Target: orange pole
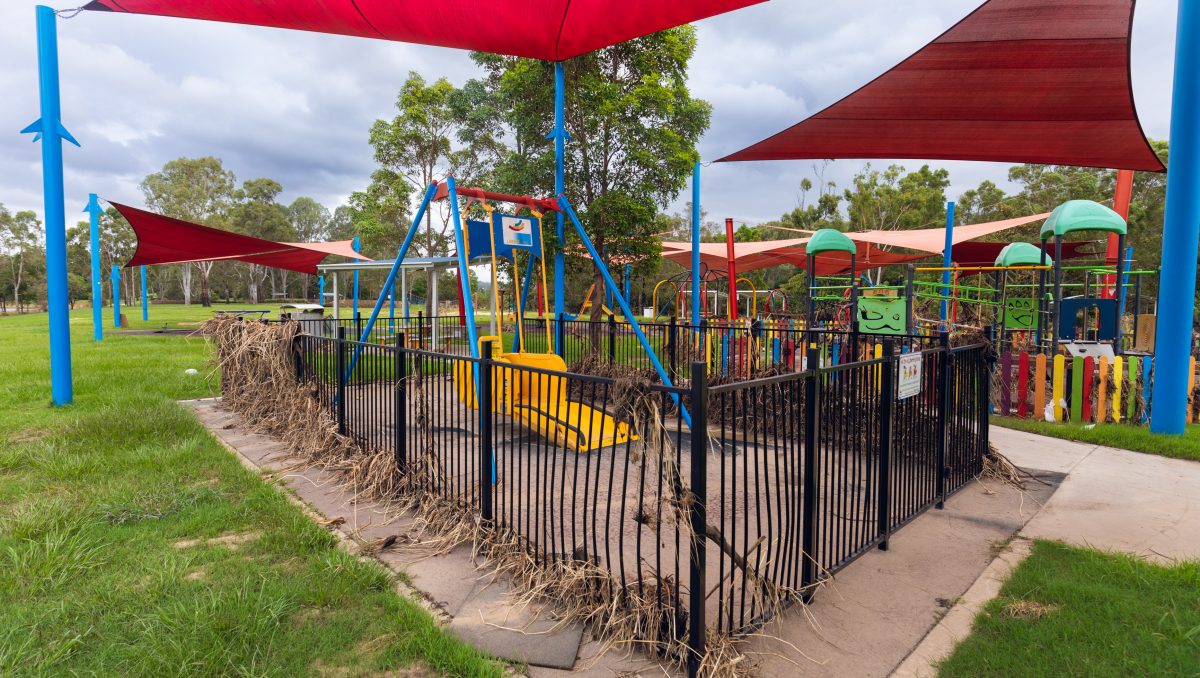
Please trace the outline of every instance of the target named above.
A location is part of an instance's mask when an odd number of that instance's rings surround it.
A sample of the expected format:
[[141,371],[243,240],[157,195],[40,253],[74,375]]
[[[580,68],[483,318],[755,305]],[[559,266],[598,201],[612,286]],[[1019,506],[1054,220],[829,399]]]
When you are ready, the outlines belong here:
[[735,256],[734,235],[733,218],[726,218],[725,222],[726,232],[727,258],[727,268],[729,295],[729,316],[730,320],[738,320],[737,294],[737,278]]
[[[1134,176],[1134,170],[1118,170],[1116,185],[1114,191],[1113,208],[1123,219],[1128,220],[1129,211],[1131,200]],[[1110,233],[1107,240],[1106,261],[1107,265],[1116,265],[1118,258],[1123,255],[1119,251],[1119,235],[1115,233]],[[1105,275],[1104,280],[1104,286],[1101,293],[1102,298],[1116,298],[1116,284],[1115,275]]]

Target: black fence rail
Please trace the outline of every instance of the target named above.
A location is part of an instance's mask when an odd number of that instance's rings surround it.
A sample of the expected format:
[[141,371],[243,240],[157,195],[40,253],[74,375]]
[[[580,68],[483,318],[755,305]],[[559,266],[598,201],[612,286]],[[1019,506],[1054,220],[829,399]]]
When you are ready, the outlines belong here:
[[642,640],[661,648],[677,648],[677,657],[696,673],[708,630],[739,635],[756,629],[794,601],[811,598],[819,584],[873,548],[885,548],[895,531],[978,475],[987,449],[988,360],[985,345],[950,349],[944,334],[934,346],[904,353],[891,338],[882,340],[878,358],[823,365],[820,347],[809,348],[801,370],[713,386],[707,361],[695,360],[676,372],[684,386],[673,387],[564,372],[557,356],[492,358],[489,343],[479,359],[415,348],[404,332],[396,332],[387,343],[357,342],[344,327],[340,337],[298,336],[298,375],[315,383],[317,396],[337,418],[339,429],[365,448],[392,450],[397,470],[416,478],[422,490],[455,505],[500,532],[543,569],[590,572],[590,591],[623,611],[647,616]]

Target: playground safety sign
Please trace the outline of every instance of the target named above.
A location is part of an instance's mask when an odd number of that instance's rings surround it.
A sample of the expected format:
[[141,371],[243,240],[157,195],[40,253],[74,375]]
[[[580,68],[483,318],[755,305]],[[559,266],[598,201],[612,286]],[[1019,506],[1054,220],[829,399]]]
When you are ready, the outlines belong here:
[[897,386],[897,399],[902,400],[920,394],[922,386],[922,355],[918,353],[910,353],[899,356],[898,365],[899,376]]

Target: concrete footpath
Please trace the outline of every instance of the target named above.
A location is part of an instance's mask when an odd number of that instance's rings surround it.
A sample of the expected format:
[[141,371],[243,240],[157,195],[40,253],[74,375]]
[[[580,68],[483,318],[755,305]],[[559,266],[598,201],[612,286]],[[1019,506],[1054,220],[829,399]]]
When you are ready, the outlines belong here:
[[1040,436],[993,426],[990,432],[991,442],[1017,466],[1062,472],[1066,478],[1044,508],[1025,525],[1019,535],[1029,539],[1052,539],[1097,549],[1130,553],[1158,562],[1200,559],[1200,463]]
[[1082,547],[1133,554],[1151,561],[1163,563],[1200,559],[1200,463],[1042,436],[993,426],[989,436],[996,449],[1022,468],[1043,469],[1065,475],[1058,488],[1040,510],[1023,527],[1009,545],[893,673],[893,677],[913,678],[937,675],[936,663],[951,653],[956,645],[969,634],[977,612],[998,594],[1003,583],[1030,551],[1034,539],[1051,539]]

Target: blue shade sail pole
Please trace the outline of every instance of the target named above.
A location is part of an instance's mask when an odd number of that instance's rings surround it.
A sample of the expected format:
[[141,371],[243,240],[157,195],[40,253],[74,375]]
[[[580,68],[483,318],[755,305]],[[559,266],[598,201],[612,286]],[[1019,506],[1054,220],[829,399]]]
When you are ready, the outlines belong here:
[[701,293],[700,268],[701,264],[700,249],[701,212],[700,203],[700,163],[696,162],[694,166],[692,189],[692,249],[691,276],[692,288],[691,323],[696,331],[700,332],[701,300]]
[[[412,241],[420,226],[421,221],[436,191],[437,187],[436,183],[427,187],[423,199],[406,236],[399,249],[393,264],[381,288],[388,289],[394,285],[397,273],[411,245]],[[381,293],[377,298],[371,314],[364,325],[362,334],[359,338],[359,342],[366,343],[371,334],[377,317],[385,301],[385,296]],[[346,373],[343,378],[348,379],[353,372],[361,351],[361,347],[356,347],[351,359]],[[335,286],[335,306],[336,304],[336,284]]]
[[[353,317],[358,319],[359,313],[359,272],[357,269],[353,271]],[[357,235],[353,240],[352,245],[352,249],[356,252],[361,252],[361,244]]]
[[145,264],[140,267],[141,297],[142,313],[143,321],[148,321],[148,302],[147,279],[147,270]]
[[121,278],[119,266],[112,266],[110,278],[112,287],[113,309],[113,318],[114,328],[120,328],[120,290],[119,285]]
[[[559,193],[557,197],[561,213],[565,212],[569,217],[596,267],[602,275],[607,287],[612,293],[621,310],[663,384],[669,387],[673,386],[671,379],[662,365],[643,332],[637,319],[633,316],[627,299],[623,296],[592,242],[586,233],[566,196]],[[690,429],[692,423],[690,414],[675,392],[670,394],[679,409],[684,421]]]
[[[565,141],[570,138],[565,128],[565,82],[564,65],[562,61],[554,63],[554,80],[555,84],[554,103],[554,128],[547,136],[554,139],[555,157],[555,181],[554,185],[555,195],[561,194],[565,189]],[[564,216],[561,212],[556,212],[556,236],[559,246],[554,257],[554,311],[556,319],[561,320],[565,311],[565,282],[564,278],[565,262],[565,239]],[[561,357],[565,356],[564,346],[555,346],[555,352]]]
[[90,193],[87,205],[83,211],[89,214],[90,231],[91,282],[94,340],[99,341],[103,340],[102,319],[102,287],[99,228],[99,216],[102,210],[99,205],[97,193]]
[[319,304],[323,307],[325,302],[325,276],[321,274],[318,278],[319,301],[318,299]]
[[23,129],[20,133],[34,133],[34,142],[41,141],[46,245],[47,294],[52,402],[57,406],[69,405],[73,399],[72,385],[65,221],[65,206],[62,152],[62,139],[79,145],[61,123],[56,22],[56,14],[51,7],[36,6],[36,19],[39,74],[40,118]]
[[1200,245],[1200,96],[1200,3],[1195,0],[1179,0],[1178,10],[1170,140],[1160,279],[1169,283],[1160,286],[1156,331],[1155,362],[1150,429],[1153,433],[1181,434],[1185,432],[1191,345],[1196,287],[1197,250]]
[[952,278],[950,269],[953,265],[952,260],[953,236],[955,213],[955,202],[947,202],[946,211],[946,224],[943,262],[942,283],[942,298],[940,306],[940,319],[944,325],[949,318],[948,306],[949,307],[950,286]]

